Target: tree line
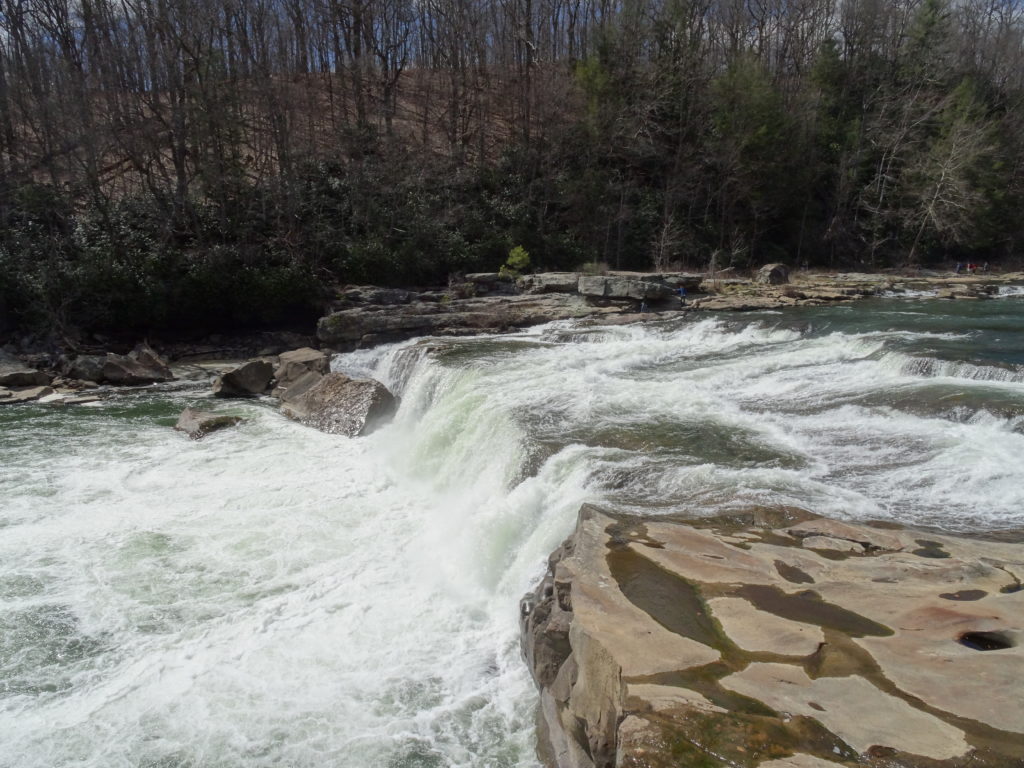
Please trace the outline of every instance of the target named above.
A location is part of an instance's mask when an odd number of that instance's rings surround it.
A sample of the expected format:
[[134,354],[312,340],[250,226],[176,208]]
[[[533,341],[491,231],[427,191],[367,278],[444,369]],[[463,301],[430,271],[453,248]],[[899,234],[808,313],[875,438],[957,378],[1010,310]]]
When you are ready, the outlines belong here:
[[748,266],[771,260],[810,265],[874,267],[1014,257],[1021,234],[1024,140],[1024,4],[1010,0],[0,0],[0,327],[197,330],[304,322],[318,310],[324,286],[337,282],[429,283],[460,271],[493,270],[519,245],[543,268],[569,268],[596,261],[618,268]]

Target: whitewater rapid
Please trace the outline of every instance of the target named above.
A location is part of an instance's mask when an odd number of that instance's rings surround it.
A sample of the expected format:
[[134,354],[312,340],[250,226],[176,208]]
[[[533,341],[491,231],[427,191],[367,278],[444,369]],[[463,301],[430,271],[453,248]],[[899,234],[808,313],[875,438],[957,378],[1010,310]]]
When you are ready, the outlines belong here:
[[[378,377],[403,398],[394,423],[366,438],[350,440],[301,428],[261,402],[219,403],[197,388],[122,394],[93,409],[8,408],[0,415],[0,766],[11,768],[175,766],[534,767],[534,689],[519,656],[516,607],[586,500],[643,514],[705,515],[752,505],[789,504],[848,519],[885,519],[957,530],[999,530],[1024,526],[1024,366],[1013,357],[1016,300],[998,301],[1000,314],[951,319],[924,302],[880,303],[871,317],[859,309],[728,318],[696,318],[603,328],[557,323],[512,336],[410,342],[334,358],[334,369]],[[169,428],[186,405],[220,408],[244,416],[243,425],[192,443]]]

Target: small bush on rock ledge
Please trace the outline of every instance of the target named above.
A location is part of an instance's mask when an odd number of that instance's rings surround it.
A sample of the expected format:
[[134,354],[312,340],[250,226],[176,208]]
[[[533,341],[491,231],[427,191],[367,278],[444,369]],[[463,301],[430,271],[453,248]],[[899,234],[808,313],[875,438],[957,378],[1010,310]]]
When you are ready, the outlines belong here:
[[530,265],[530,257],[528,252],[521,245],[515,247],[510,251],[505,264],[500,267],[499,274],[504,278],[514,279],[520,275],[523,270],[527,269]]

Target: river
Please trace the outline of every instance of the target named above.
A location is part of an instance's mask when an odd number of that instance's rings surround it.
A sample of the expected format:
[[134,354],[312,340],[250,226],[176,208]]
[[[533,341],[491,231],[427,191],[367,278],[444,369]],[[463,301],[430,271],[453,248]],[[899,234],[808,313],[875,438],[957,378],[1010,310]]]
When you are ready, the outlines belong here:
[[[703,515],[752,505],[785,504],[847,519],[884,519],[957,531],[990,532],[1024,528],[1024,296],[1006,287],[998,300],[941,302],[927,296],[871,300],[835,307],[718,316],[700,315],[604,328],[557,323],[512,336],[412,342],[336,357],[335,370],[374,375],[404,398],[394,423],[366,438],[351,440],[322,434],[287,421],[265,402],[215,402],[191,384],[123,392],[94,407],[15,406],[0,410],[0,766],[6,768],[249,767],[469,768],[534,767],[534,689],[518,652],[517,600],[543,571],[547,554],[567,535],[584,500],[645,514]],[[169,428],[187,404],[244,415],[242,426],[193,443]]]

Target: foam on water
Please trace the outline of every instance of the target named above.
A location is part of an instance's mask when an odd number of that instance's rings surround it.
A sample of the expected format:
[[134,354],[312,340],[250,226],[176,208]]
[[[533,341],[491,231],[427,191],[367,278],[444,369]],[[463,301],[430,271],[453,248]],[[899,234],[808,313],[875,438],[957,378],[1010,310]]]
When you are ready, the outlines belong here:
[[[34,473],[3,472],[6,523],[0,543],[0,611],[22,638],[7,636],[11,654],[0,659],[0,763],[6,766],[267,765],[532,765],[530,686],[517,654],[515,604],[536,569],[536,558],[556,544],[581,497],[572,500],[572,463],[556,458],[511,494],[500,484],[491,493],[502,505],[475,516],[453,496],[435,492],[430,479],[397,483],[402,468],[383,464],[388,436],[353,442],[306,430],[259,406],[243,405],[246,425],[192,444],[164,426],[134,430],[113,419],[94,418],[86,434],[71,435],[51,465]],[[42,657],[32,648],[49,643]]]
[[[352,440],[320,434],[287,421],[264,403],[215,404],[247,418],[240,427],[191,443],[168,428],[184,405],[215,405],[194,388],[126,395],[90,410],[9,409],[0,419],[0,755],[3,768],[143,766],[533,766],[533,687],[518,654],[517,603],[587,500],[648,514],[708,514],[753,504],[787,504],[845,518],[884,518],[965,530],[1024,525],[1024,381],[1018,364],[970,357],[989,333],[975,317],[965,331],[946,316],[936,328],[890,328],[844,309],[731,321],[709,318],[597,328],[558,323],[513,336],[409,342],[335,358],[335,370],[378,377],[403,398],[394,423],[367,438]],[[1003,335],[1013,322],[992,323]]]

